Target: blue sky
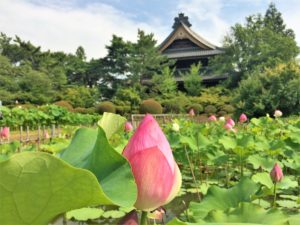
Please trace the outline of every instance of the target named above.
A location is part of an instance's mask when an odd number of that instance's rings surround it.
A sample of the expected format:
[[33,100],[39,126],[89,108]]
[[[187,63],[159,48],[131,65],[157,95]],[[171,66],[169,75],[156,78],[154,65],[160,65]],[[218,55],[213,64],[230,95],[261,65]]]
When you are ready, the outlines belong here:
[[[116,34],[125,38],[123,39],[135,41],[138,27],[154,34],[159,43],[171,32],[174,17],[180,12],[185,13],[189,18],[192,25],[192,29],[202,36],[215,44],[220,45],[224,36],[229,30],[232,25],[243,22],[246,16],[256,13],[264,13],[270,2],[269,0],[0,0],[0,31],[12,36],[17,35],[23,39],[32,41],[35,45],[39,45],[45,50],[49,49],[57,51],[74,52],[80,44],[84,47],[89,58],[93,57],[98,58],[106,55],[105,45],[109,44],[112,34]],[[273,0],[281,13],[288,27],[294,29],[298,45],[300,45],[300,0]]]

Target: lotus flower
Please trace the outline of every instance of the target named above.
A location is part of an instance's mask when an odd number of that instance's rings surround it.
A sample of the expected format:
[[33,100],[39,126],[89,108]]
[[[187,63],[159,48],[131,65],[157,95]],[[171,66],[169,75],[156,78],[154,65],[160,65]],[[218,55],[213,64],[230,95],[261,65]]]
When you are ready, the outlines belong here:
[[226,123],[231,125],[233,128],[235,125],[235,123],[233,119],[229,118]]
[[246,122],[248,120],[247,116],[243,113],[242,113],[239,118],[239,122],[242,123]]
[[233,128],[231,124],[227,123],[224,125],[224,128],[227,130],[231,130]]
[[132,131],[133,129],[133,127],[131,123],[130,122],[126,122],[124,126],[125,133],[126,131],[127,133]]
[[178,132],[180,129],[180,127],[178,123],[174,122],[172,125],[172,130],[176,132]]
[[223,117],[219,117],[220,122],[221,121],[225,121],[225,117],[221,116]]
[[195,116],[195,113],[193,108],[191,108],[189,112],[190,117],[191,116]]
[[275,110],[274,114],[274,118],[275,116],[277,118],[282,116],[284,114],[279,110]]
[[9,137],[10,132],[9,127],[4,127],[0,133],[0,137],[3,138],[4,138],[8,139]]
[[50,137],[49,133],[47,132],[49,131],[45,131],[44,136],[45,139],[49,139]]
[[173,157],[171,148],[164,134],[155,119],[149,114],[146,115],[139,125],[134,134],[133,134],[123,152],[123,154],[128,160],[131,166],[133,174],[134,175],[138,190],[138,196],[135,204],[135,208],[145,211],[153,210],[171,201],[176,195],[180,189],[181,183],[181,175],[178,167]]
[[276,162],[273,168],[270,173],[270,176],[273,182],[276,183],[281,181],[283,177],[283,173],[280,167]]
[[211,115],[208,119],[210,121],[217,121],[217,119],[215,115]]

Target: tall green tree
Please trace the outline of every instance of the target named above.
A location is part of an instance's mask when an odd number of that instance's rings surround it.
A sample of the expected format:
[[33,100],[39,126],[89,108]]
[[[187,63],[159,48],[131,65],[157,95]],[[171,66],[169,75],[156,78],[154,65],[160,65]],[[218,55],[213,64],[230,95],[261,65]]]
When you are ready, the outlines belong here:
[[161,73],[157,74],[156,74],[152,77],[151,82],[153,85],[151,89],[151,92],[156,95],[160,95],[164,98],[167,98],[175,95],[177,88],[177,86],[174,74],[174,69],[170,69],[170,67],[167,67],[167,66],[162,69]]
[[184,79],[184,87],[189,95],[192,96],[199,96],[203,88],[202,83],[202,78],[200,74],[199,73],[201,66],[201,64],[199,63],[197,64],[192,64],[189,71],[182,75]]
[[211,66],[217,71],[221,73],[226,73],[230,75],[229,84],[236,87],[239,81],[256,70],[262,71],[267,67],[273,67],[279,63],[285,63],[295,59],[295,58],[299,53],[299,48],[296,43],[294,32],[291,30],[286,28],[280,12],[279,13],[274,4],[270,4],[264,16],[260,14],[248,16],[245,24],[237,24],[231,28],[230,34],[225,37],[223,45],[224,45],[225,53],[212,61]]

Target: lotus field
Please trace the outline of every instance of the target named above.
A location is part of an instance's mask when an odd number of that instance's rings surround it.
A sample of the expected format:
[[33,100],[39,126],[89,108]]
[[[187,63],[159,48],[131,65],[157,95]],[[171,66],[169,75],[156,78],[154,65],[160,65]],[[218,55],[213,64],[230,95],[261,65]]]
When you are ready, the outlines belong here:
[[[193,120],[194,112],[184,119],[175,119],[170,123],[160,124],[148,113],[135,130],[125,117],[110,113],[104,113],[96,128],[73,128],[71,138],[65,137],[56,138],[38,146],[22,145],[18,143],[0,144],[0,225],[11,225],[113,224],[135,225],[156,224],[179,225],[257,225],[261,224],[272,225],[300,225],[300,206],[300,117],[282,118],[282,114],[278,109],[274,115],[250,119],[243,113],[237,120],[211,115],[206,123],[197,123]],[[0,134],[2,140],[9,138],[10,132],[4,125]]]

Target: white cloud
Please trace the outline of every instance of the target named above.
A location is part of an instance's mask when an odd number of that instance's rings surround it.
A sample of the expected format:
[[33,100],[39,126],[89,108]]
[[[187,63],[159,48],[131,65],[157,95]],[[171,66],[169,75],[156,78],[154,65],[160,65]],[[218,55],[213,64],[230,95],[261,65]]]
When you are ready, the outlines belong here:
[[50,1],[45,4],[34,4],[30,2],[22,0],[0,0],[0,31],[5,33],[10,36],[18,35],[24,40],[30,40],[33,44],[41,46],[45,50],[49,49],[57,51],[74,52],[79,45],[84,46],[88,57],[100,58],[106,54],[105,45],[109,45],[112,35],[115,34],[122,37],[126,40],[136,40],[137,30],[139,27],[147,32],[151,32],[155,31],[162,36],[155,36],[161,41],[167,33],[165,28],[154,24],[147,24],[133,20],[130,16],[116,9],[109,5],[100,3],[88,5],[82,8],[74,7],[70,4],[65,7],[58,7]]
[[215,44],[220,45],[224,36],[230,25],[223,19],[221,17],[221,12],[223,4],[221,0],[180,0],[177,9],[182,12],[189,16],[189,19],[193,26],[193,30],[205,38],[209,41]]

